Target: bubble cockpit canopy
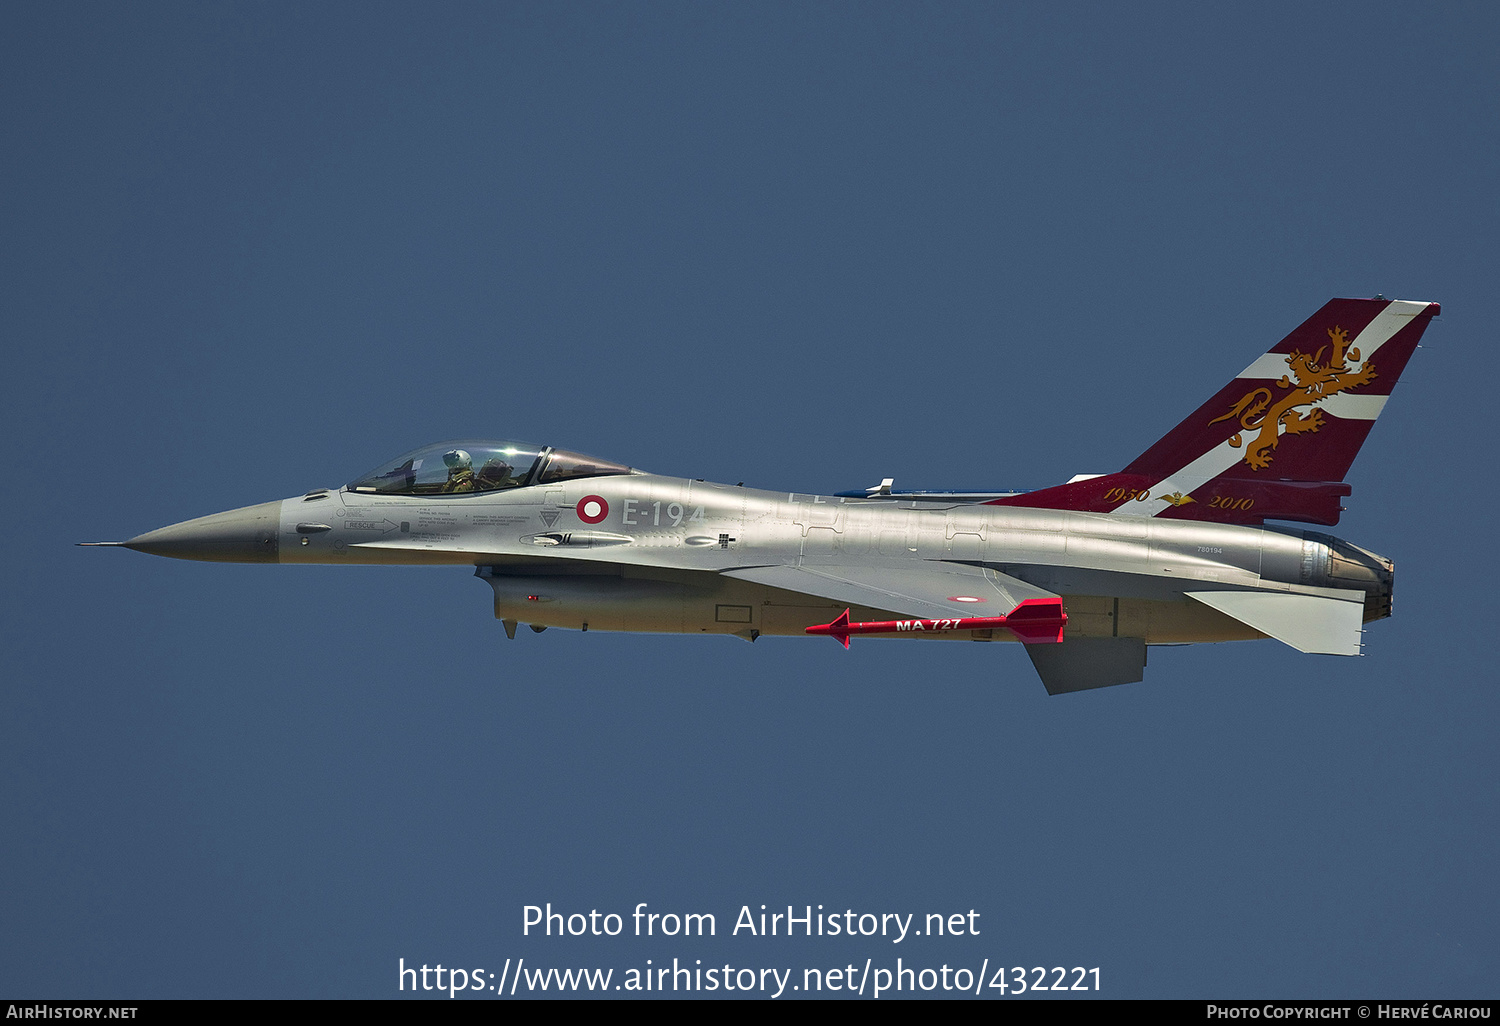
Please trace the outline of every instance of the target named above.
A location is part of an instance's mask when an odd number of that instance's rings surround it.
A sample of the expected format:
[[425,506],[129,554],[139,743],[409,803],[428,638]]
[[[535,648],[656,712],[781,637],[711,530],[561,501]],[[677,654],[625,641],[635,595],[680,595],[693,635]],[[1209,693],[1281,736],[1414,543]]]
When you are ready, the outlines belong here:
[[521,442],[473,440],[460,440],[429,445],[402,455],[353,481],[347,487],[352,491],[369,494],[437,496],[475,494],[586,477],[629,474],[630,467],[573,452]]

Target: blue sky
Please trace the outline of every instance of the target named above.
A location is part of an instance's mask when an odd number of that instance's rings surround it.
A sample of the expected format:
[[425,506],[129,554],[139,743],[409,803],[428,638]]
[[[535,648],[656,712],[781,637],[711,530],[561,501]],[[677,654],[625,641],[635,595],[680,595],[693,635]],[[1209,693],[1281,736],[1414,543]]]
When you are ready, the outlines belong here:
[[[1489,5],[497,4],[60,4],[6,6],[0,38],[6,433],[11,440],[0,762],[5,795],[0,990],[13,996],[394,996],[398,964],[644,967],[646,959],[797,968],[864,963],[1100,966],[1107,997],[1497,996],[1497,702],[1492,648],[1494,295],[1497,276],[1497,17]],[[460,569],[211,565],[72,546],[343,482],[399,452],[447,437],[510,437],[581,450],[665,474],[825,493],[895,477],[898,487],[1038,487],[1121,467],[1330,297],[1381,294],[1444,304],[1349,478],[1355,489],[1337,534],[1396,559],[1396,616],[1370,628],[1363,659],[1302,656],[1272,642],[1154,650],[1143,684],[1048,699],[1019,646],[833,643],[500,631],[487,588]],[[980,912],[980,936],[888,941],[726,936],[742,904],[885,913]],[[704,941],[522,937],[522,907],[549,902],[561,910],[714,912],[720,935]]]

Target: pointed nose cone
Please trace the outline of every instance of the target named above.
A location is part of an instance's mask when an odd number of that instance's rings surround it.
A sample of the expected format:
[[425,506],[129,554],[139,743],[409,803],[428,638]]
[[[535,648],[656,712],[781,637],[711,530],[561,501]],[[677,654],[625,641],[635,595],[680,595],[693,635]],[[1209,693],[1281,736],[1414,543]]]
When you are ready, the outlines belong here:
[[142,534],[123,543],[128,548],[155,555],[207,561],[275,563],[279,561],[280,500],[194,519]]

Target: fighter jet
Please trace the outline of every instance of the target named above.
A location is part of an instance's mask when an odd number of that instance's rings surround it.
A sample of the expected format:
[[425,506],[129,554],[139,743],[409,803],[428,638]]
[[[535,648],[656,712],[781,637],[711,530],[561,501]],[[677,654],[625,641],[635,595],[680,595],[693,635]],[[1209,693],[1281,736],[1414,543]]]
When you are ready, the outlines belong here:
[[1359,654],[1363,624],[1392,614],[1393,561],[1324,533],[1267,521],[1336,525],[1351,488],[1343,479],[1439,305],[1377,299],[1333,299],[1122,470],[1030,492],[896,491],[890,478],[873,487],[828,495],[778,492],[658,475],[559,448],[512,441],[458,440],[418,448],[337,487],[190,520],[110,544],[170,557],[227,562],[469,565],[493,589],[494,613],[513,640],[518,627],[732,635],[753,641],[763,635],[826,635],[848,647],[854,637],[1022,642],[1049,694],[1141,681],[1149,646],[1272,638],[1306,653]]

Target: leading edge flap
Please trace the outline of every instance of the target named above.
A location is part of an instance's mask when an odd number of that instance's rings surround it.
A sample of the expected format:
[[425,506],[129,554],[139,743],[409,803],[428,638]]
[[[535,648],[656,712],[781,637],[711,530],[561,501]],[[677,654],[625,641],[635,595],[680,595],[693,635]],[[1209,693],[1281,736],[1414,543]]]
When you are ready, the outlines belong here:
[[755,583],[853,605],[929,619],[1007,615],[1027,599],[1059,599],[1058,595],[996,571],[959,564],[929,563],[921,567],[901,568],[833,566],[768,566],[725,570],[722,574]]

